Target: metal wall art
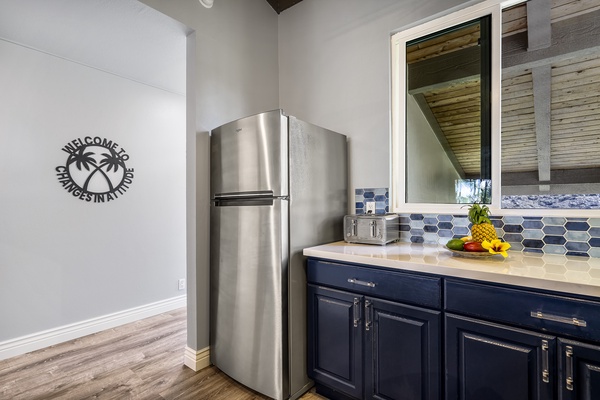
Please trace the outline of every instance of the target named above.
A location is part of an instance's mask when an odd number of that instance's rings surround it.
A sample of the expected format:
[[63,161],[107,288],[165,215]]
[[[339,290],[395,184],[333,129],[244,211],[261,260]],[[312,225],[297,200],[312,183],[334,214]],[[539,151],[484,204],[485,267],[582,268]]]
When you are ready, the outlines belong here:
[[61,149],[68,154],[65,165],[55,167],[58,180],[65,190],[77,198],[86,202],[103,203],[117,199],[129,189],[134,177],[134,168],[128,168],[126,164],[129,160],[129,154],[115,142],[105,138],[88,136],[70,141]]

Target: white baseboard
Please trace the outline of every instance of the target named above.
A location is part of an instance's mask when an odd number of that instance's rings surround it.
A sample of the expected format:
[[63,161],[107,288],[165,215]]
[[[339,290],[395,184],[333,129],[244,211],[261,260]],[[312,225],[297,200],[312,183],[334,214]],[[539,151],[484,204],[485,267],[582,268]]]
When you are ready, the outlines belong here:
[[111,314],[59,327],[5,341],[0,343],[0,360],[23,354],[87,335],[169,311],[186,306],[186,294],[168,299],[121,311]]
[[184,357],[184,364],[191,369],[195,371],[198,371],[202,369],[211,365],[210,358],[210,348],[208,347],[197,351],[189,347],[186,347]]

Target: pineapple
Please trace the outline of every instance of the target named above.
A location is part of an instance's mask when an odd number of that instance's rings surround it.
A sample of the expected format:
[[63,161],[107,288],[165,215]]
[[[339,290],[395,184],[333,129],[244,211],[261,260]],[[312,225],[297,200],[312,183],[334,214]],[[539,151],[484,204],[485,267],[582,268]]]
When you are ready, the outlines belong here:
[[488,216],[490,211],[486,205],[481,206],[475,202],[469,209],[468,216],[469,221],[472,223],[471,232],[472,240],[476,242],[482,242],[485,240],[491,241],[498,238],[495,229]]

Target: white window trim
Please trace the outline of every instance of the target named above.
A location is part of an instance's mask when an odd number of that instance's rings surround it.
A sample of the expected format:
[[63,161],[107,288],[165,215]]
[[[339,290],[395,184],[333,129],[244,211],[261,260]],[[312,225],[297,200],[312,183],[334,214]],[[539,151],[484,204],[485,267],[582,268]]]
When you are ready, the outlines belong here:
[[406,107],[406,81],[405,76],[406,54],[406,43],[423,36],[488,15],[492,16],[491,29],[491,41],[492,45],[491,64],[492,71],[491,82],[491,103],[492,185],[492,202],[489,208],[493,215],[564,216],[576,216],[593,217],[600,216],[600,210],[576,209],[501,209],[501,202],[501,83],[502,9],[518,4],[527,0],[511,0],[505,1],[489,0],[449,14],[440,18],[425,22],[394,34],[391,39],[391,166],[390,180],[391,211],[397,213],[438,213],[467,214],[467,206],[459,204],[406,203],[405,175],[406,155],[406,128],[404,115]]

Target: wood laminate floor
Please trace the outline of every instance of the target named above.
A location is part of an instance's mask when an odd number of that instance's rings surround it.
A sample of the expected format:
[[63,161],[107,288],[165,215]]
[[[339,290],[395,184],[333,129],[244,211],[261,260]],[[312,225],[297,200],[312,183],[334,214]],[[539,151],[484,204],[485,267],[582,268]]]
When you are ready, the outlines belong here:
[[[214,366],[195,372],[183,365],[183,356],[186,344],[186,309],[182,308],[57,345],[12,358],[0,361],[0,400],[32,400],[61,399],[68,400],[91,399],[141,399],[146,400],[177,399],[246,400],[267,398],[242,386],[225,375]],[[310,391],[300,400],[321,400],[326,399]]]

